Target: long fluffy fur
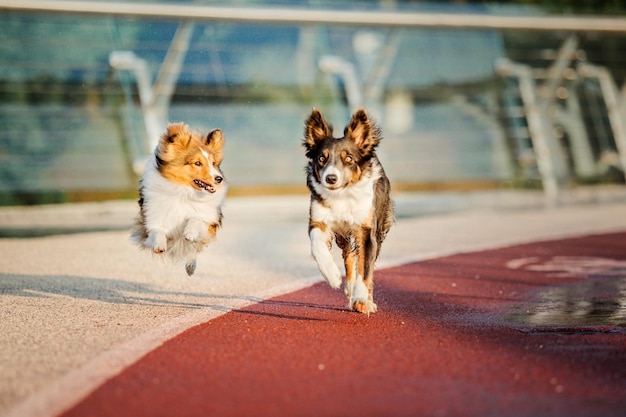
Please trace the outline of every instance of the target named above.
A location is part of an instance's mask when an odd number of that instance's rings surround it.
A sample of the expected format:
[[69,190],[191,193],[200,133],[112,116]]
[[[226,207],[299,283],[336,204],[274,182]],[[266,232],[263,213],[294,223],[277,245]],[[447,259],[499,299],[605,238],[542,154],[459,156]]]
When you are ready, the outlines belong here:
[[378,311],[373,299],[374,265],[379,255],[382,244],[394,220],[393,205],[390,196],[390,183],[375,152],[382,138],[380,130],[363,109],[356,110],[344,131],[344,137],[333,138],[333,129],[319,110],[313,109],[305,124],[303,145],[309,162],[307,166],[307,185],[311,194],[309,226],[309,235],[311,242],[311,251],[320,271],[331,287],[339,288],[341,284],[341,273],[329,251],[334,240],[342,251],[346,273],[345,291],[349,308],[367,314]]
[[223,149],[224,141],[221,130],[215,128],[203,137],[182,123],[169,124],[166,132],[162,137],[146,167],[140,183],[139,198],[138,202],[140,209],[131,237],[134,243],[174,262],[184,261],[187,274],[192,275],[196,268],[196,255],[213,240],[222,223],[222,206],[226,195],[227,185],[220,167],[223,157]]

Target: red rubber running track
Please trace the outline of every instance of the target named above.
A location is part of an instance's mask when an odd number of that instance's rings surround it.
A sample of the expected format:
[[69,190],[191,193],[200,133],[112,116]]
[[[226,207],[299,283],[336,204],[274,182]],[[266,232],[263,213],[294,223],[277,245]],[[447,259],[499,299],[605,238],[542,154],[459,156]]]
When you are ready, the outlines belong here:
[[91,393],[62,416],[480,416],[626,416],[626,232],[534,243],[439,258],[377,271],[375,296],[380,311],[370,317],[346,311],[344,295],[323,283],[234,311],[188,330],[160,346]]

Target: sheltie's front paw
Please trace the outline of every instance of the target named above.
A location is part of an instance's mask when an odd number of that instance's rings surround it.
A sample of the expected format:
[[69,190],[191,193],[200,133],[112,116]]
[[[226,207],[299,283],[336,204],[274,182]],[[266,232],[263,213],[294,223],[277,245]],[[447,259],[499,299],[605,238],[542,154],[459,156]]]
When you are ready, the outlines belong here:
[[351,302],[351,309],[354,311],[369,315],[371,313],[377,312],[377,306],[374,302],[367,300],[358,299]]
[[200,220],[196,219],[190,219],[184,229],[183,234],[184,239],[190,242],[195,243],[200,243],[204,244],[208,243],[209,239],[207,228],[206,224]]
[[150,247],[155,254],[161,254],[167,251],[167,238],[164,233],[160,233],[154,232],[156,233],[151,233],[145,244]]
[[195,230],[190,230],[189,228],[185,228],[185,230],[183,234],[184,239],[190,242],[195,242],[198,240],[199,236],[198,232]]

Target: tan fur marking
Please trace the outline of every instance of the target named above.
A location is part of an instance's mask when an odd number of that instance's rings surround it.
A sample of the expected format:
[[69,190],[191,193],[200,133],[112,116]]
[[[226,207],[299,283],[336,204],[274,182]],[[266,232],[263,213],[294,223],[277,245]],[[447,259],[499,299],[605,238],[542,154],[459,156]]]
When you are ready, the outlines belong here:
[[359,255],[357,261],[357,270],[359,275],[364,278],[365,270],[365,262],[366,260],[364,254],[365,250],[364,249],[364,243],[365,239],[363,227],[358,227],[355,231],[355,238],[357,249]]
[[364,142],[366,138],[369,131],[365,126],[361,124],[357,124],[354,128],[350,133],[354,141],[357,145],[357,146],[361,146]]
[[314,108],[311,113],[305,124],[304,141],[303,143],[308,150],[312,149],[318,141],[324,140],[325,138],[332,137],[333,131],[332,127],[324,118],[322,114],[318,109]]
[[353,309],[356,311],[362,313],[367,314],[370,312],[366,303],[361,301],[359,301],[355,303],[354,302]]
[[[360,167],[358,165],[353,173],[350,180],[350,183],[353,184],[357,182],[361,179],[361,176],[362,172]],[[369,223],[369,220],[368,221]]]
[[327,224],[323,222],[311,221],[309,223],[309,233],[312,229],[316,228],[320,229],[323,232],[327,232],[328,228]]
[[355,279],[356,274],[354,268],[354,263],[355,253],[349,248],[347,248],[343,251],[344,263],[346,270],[346,280],[351,281]]

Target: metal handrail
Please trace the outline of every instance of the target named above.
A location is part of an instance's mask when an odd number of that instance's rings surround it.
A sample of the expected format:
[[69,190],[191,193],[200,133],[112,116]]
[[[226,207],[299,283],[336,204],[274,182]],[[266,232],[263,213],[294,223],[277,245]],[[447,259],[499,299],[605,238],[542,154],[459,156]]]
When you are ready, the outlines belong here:
[[189,4],[101,2],[40,0],[0,0],[0,10],[32,12],[64,13],[170,19],[186,19],[198,21],[213,21],[249,23],[350,25],[385,27],[423,27],[457,29],[529,30],[538,31],[603,32],[626,32],[626,18],[618,17],[578,16],[547,16],[543,15],[521,16],[449,13],[429,13],[408,11],[368,10],[337,10],[285,7],[230,7],[197,5]]

